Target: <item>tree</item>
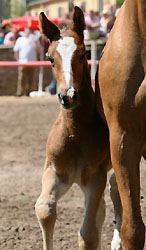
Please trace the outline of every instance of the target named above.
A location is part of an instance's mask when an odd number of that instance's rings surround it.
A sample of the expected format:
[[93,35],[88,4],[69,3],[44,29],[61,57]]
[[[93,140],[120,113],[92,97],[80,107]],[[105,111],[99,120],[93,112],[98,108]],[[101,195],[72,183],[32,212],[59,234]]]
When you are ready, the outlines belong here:
[[124,0],[118,0],[116,1],[118,6],[121,6],[123,4]]
[[23,16],[25,14],[26,8],[26,1],[24,0],[9,0],[8,3],[9,16],[10,18],[14,18],[19,16]]

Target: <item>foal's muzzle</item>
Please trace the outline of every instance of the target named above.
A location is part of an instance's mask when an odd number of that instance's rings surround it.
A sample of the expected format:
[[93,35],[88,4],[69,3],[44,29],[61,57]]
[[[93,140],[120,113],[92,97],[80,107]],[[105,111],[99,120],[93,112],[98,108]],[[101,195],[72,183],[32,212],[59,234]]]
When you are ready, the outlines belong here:
[[62,106],[66,109],[73,108],[75,106],[76,106],[78,99],[78,94],[76,90],[72,88],[70,88],[65,92],[67,93],[65,93],[61,91],[58,95],[59,100]]

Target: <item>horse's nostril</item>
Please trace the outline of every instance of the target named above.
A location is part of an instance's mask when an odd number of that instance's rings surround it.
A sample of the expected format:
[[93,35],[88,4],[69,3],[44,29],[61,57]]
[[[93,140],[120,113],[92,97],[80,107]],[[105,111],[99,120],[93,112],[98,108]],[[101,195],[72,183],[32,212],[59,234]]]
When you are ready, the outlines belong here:
[[60,93],[58,93],[58,97],[60,101],[61,104],[64,105],[66,101],[66,96]]
[[60,100],[64,99],[65,97],[66,96],[60,93],[58,93],[58,96]]
[[73,99],[74,97],[74,100],[77,100],[78,98],[78,94],[76,90],[74,93]]
[[60,92],[59,94],[58,92],[58,97],[61,104],[62,106],[63,104],[63,107],[67,109],[74,106],[74,105],[77,101],[78,97],[78,95],[77,91],[73,90],[75,91],[70,91],[68,90],[66,94]]

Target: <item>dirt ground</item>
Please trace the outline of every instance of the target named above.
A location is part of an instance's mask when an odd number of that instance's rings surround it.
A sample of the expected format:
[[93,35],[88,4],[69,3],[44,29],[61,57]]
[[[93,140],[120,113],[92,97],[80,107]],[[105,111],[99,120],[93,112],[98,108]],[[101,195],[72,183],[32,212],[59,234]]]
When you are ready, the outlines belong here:
[[[0,97],[0,184],[0,250],[42,250],[42,241],[41,232],[35,214],[34,205],[41,191],[41,179],[43,167],[45,159],[45,150],[46,142],[49,131],[59,112],[59,105],[56,97],[44,98],[35,98],[23,97],[19,98],[11,97]],[[57,210],[58,216],[55,227],[54,236],[54,250],[73,250],[78,249],[77,240],[78,231],[82,222],[84,210],[84,198],[78,186],[74,185],[66,195],[59,201]],[[110,249],[110,243],[112,238],[113,224],[114,217],[112,204],[109,197],[108,184],[105,192],[106,206],[106,217],[103,229],[102,240],[102,250],[106,250]],[[146,164],[142,160],[141,177],[141,194],[144,198],[141,202],[142,212],[144,221],[146,225]],[[146,250],[146,244],[144,249]]]

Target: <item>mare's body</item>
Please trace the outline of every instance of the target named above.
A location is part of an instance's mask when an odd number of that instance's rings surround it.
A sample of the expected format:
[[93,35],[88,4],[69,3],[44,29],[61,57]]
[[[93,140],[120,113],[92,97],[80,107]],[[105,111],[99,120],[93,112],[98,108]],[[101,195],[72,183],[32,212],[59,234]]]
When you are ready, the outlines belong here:
[[[97,104],[98,109],[106,119],[110,132],[110,144],[112,164],[114,168],[121,199],[123,210],[123,224],[121,229],[122,245],[125,250],[141,250],[144,248],[145,234],[145,228],[141,217],[140,204],[140,180],[139,163],[142,155],[146,158],[146,81],[145,77],[146,71],[146,1],[142,0],[125,0],[110,35],[99,64],[98,78],[99,90],[101,97],[101,102]],[[97,95],[99,98],[99,94],[97,90]],[[103,113],[102,110],[101,103],[103,106]]]

